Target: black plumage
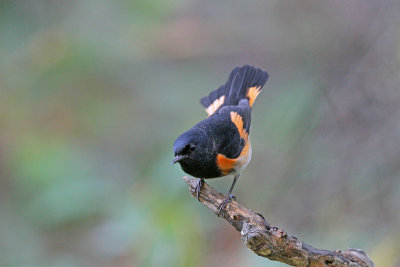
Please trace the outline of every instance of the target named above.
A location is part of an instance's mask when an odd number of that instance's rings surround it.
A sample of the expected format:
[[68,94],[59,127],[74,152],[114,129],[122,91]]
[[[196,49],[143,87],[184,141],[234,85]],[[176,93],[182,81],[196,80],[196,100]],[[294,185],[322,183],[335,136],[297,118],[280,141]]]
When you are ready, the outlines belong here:
[[172,163],[179,162],[183,170],[187,173],[195,177],[202,178],[212,178],[221,177],[230,174],[235,175],[234,182],[231,187],[230,194],[242,169],[246,167],[251,158],[251,147],[248,137],[250,131],[252,106],[261,89],[268,79],[268,73],[260,69],[247,65],[240,67],[236,67],[230,74],[227,82],[216,90],[211,92],[208,96],[202,98],[200,102],[206,109],[209,116],[195,125],[189,130],[185,132],[176,139],[173,146],[175,157]]

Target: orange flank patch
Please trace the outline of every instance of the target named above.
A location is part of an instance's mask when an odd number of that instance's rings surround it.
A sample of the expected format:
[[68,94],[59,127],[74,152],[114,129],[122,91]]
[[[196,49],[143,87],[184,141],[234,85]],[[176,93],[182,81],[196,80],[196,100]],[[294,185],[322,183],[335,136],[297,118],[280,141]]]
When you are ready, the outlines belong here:
[[237,128],[241,138],[243,138],[246,143],[248,138],[248,134],[246,131],[243,127],[243,121],[242,117],[236,112],[232,111],[230,112],[231,120],[234,124],[235,124]]
[[236,172],[240,172],[245,168],[246,168],[249,163],[251,159],[251,146],[250,142],[247,142],[238,157],[233,159],[229,158],[222,154],[218,154],[216,160],[217,167],[218,167],[221,172],[222,175],[227,175],[232,173],[233,172],[238,173]]
[[251,148],[250,141],[248,141],[248,134],[243,126],[243,120],[241,116],[237,112],[231,111],[230,113],[231,117],[231,121],[234,123],[237,128],[241,138],[245,139],[245,145],[237,158],[229,158],[222,154],[218,154],[216,158],[216,162],[217,166],[223,175],[227,175],[233,172],[239,172],[243,170],[247,166],[250,161],[251,157]]
[[242,132],[243,134],[243,136],[241,136],[244,140],[246,144],[248,141],[248,134],[245,130],[244,128]]
[[[249,163],[251,154],[251,146],[250,142],[247,142],[241,152],[238,158],[238,162],[241,166],[239,167],[244,167]],[[243,166],[244,164],[245,166]]]
[[214,100],[214,102],[207,107],[206,111],[209,116],[213,114],[224,102],[225,98],[225,97],[224,95],[219,98]]
[[217,166],[223,175],[227,175],[233,171],[235,171],[234,170],[236,163],[236,159],[231,159],[222,154],[218,154],[216,160],[216,162]]
[[258,95],[261,91],[261,87],[259,86],[257,87],[250,87],[248,90],[247,97],[249,101],[250,106],[251,108],[253,104]]

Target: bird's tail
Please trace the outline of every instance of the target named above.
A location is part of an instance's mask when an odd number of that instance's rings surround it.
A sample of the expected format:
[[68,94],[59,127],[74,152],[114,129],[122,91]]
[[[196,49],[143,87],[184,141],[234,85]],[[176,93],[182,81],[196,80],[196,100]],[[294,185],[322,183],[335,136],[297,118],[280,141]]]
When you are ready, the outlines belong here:
[[200,100],[201,104],[205,107],[208,114],[211,115],[223,106],[233,105],[237,105],[239,101],[245,98],[249,101],[250,107],[252,107],[256,98],[269,77],[268,73],[262,70],[248,65],[237,67],[230,73],[228,80],[225,85],[222,86],[216,90],[211,92],[208,96],[204,97]]

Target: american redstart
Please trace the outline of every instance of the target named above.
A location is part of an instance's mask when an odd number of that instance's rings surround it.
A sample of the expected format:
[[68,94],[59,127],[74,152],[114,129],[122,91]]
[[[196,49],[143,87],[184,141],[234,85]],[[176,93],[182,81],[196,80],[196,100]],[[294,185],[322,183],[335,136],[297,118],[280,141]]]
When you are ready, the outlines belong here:
[[172,163],[179,162],[183,171],[195,177],[200,178],[196,188],[197,198],[199,198],[199,193],[204,179],[221,177],[229,175],[233,175],[234,179],[229,191],[229,195],[219,206],[218,215],[229,201],[236,198],[232,195],[232,191],[241,172],[246,168],[250,161],[252,151],[249,136],[251,117],[251,111],[255,100],[269,77],[268,73],[260,69],[247,65],[240,67],[236,67],[230,74],[227,82],[216,90],[211,92],[208,96],[202,98],[200,102],[206,109],[208,117],[195,125],[189,130],[185,132],[176,139],[173,145],[175,157]]

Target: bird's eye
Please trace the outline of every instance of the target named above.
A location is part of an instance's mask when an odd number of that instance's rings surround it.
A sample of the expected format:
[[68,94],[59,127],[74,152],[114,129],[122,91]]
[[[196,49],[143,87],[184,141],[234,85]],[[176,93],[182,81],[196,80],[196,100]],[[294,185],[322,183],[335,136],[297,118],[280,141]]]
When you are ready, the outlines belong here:
[[189,151],[193,151],[196,147],[196,145],[194,144],[190,144],[189,147]]

